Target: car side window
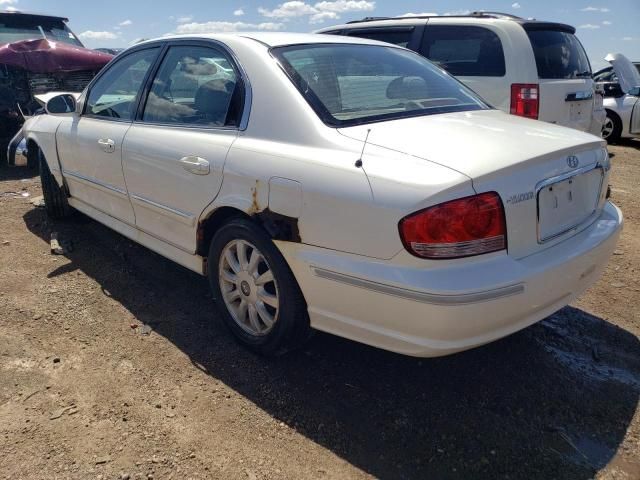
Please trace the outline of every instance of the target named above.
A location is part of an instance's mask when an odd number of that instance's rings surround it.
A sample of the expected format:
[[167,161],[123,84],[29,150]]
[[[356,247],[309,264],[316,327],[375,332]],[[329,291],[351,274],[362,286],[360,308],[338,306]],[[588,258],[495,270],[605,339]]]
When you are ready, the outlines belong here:
[[237,126],[240,120],[242,104],[242,86],[234,67],[226,54],[217,48],[198,46],[176,46],[170,48],[163,61],[154,80],[147,99],[142,120],[151,123],[203,126],[208,127]]
[[411,39],[415,27],[407,27],[405,28],[396,28],[386,29],[382,28],[370,29],[359,29],[348,31],[348,35],[389,43],[403,47],[407,47]]
[[129,54],[116,61],[96,82],[90,89],[84,114],[95,116],[132,121],[134,116],[141,88],[147,73],[153,64],[160,49],[160,47],[142,50]]
[[500,77],[505,75],[505,58],[502,44],[498,36],[489,29],[475,26],[458,26],[432,25],[425,28],[425,35],[420,53],[450,73],[455,76],[473,76]]

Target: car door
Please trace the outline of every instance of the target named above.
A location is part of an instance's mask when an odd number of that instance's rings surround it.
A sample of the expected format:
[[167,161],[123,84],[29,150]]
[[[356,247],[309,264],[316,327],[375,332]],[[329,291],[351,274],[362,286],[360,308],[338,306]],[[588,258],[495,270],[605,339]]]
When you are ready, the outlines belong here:
[[122,144],[125,136],[132,123],[144,81],[157,57],[161,47],[154,47],[134,51],[125,55],[114,62],[102,73],[90,87],[86,96],[82,113],[70,122],[63,122],[57,132],[57,145],[63,171],[71,196],[115,218],[131,225],[135,224],[134,212],[128,196],[127,189],[122,169]]
[[196,223],[201,213],[213,200],[221,187],[223,168],[227,154],[238,133],[244,102],[244,84],[230,56],[222,46],[216,46],[213,42],[197,43],[174,42],[167,50],[149,88],[137,120],[128,131],[123,148],[123,169],[135,215],[138,229],[187,252],[194,253],[196,248]]

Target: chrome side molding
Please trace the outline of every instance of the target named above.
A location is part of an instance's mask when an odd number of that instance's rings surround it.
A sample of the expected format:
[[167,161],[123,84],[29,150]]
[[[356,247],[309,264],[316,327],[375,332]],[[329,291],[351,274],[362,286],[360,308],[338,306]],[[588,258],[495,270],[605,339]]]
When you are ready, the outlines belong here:
[[394,296],[430,304],[445,305],[460,305],[488,301],[508,296],[520,294],[525,291],[525,285],[521,283],[508,286],[492,290],[451,295],[430,293],[406,289],[390,285],[384,284],[321,268],[312,266],[311,268],[315,276],[326,279],[374,291],[380,293]]

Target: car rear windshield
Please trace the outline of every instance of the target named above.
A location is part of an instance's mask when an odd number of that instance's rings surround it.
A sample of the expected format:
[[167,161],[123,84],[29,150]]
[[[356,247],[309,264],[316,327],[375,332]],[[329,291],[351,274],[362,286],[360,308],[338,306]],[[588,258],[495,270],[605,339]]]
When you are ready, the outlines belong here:
[[79,41],[63,21],[59,19],[24,15],[12,14],[11,16],[7,15],[0,16],[0,44],[11,43],[19,41],[46,38],[52,41],[57,41],[66,43],[77,46],[82,46],[81,42]]
[[591,76],[591,67],[586,52],[576,36],[569,32],[552,30],[530,30],[527,31],[534,53],[539,77],[543,79],[571,79]]
[[400,48],[371,45],[333,44],[313,44],[273,48],[272,52],[301,93],[324,122],[332,126],[347,126],[406,117],[484,109],[490,108],[472,92],[459,82],[418,54]]

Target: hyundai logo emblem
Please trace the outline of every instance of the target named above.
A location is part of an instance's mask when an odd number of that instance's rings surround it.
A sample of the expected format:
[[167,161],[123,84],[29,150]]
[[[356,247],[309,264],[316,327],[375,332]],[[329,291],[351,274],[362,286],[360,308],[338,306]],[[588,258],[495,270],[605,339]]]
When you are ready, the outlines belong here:
[[572,156],[568,156],[566,160],[567,164],[570,168],[574,168],[578,167],[579,163],[579,160],[577,156],[571,155]]

